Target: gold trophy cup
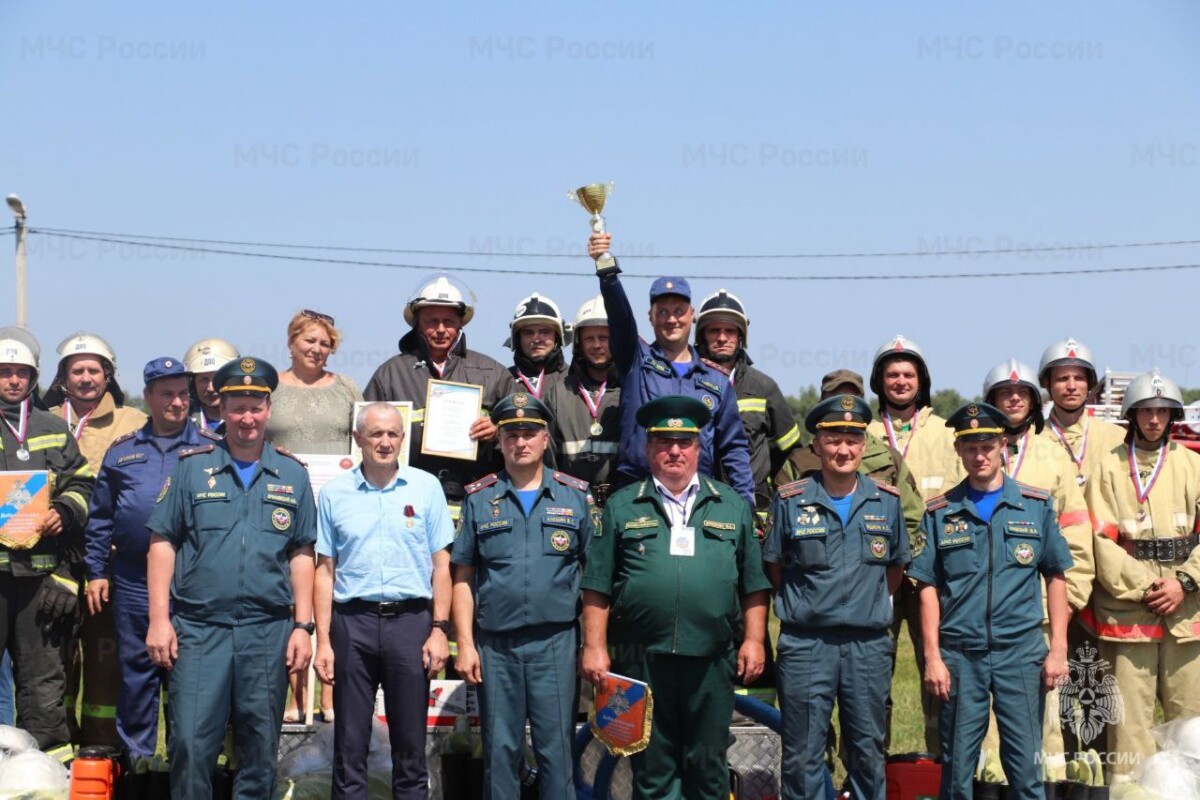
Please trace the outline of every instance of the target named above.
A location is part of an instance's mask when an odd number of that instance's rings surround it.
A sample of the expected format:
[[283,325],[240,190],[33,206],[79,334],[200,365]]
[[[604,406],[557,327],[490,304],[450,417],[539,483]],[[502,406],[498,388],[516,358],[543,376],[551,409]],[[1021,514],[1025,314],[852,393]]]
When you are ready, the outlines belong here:
[[[605,233],[605,221],[601,213],[606,203],[608,196],[612,193],[614,185],[611,181],[608,185],[595,183],[586,185],[568,193],[568,199],[575,200],[591,214],[591,225],[594,233]],[[603,271],[617,267],[617,260],[607,251],[596,258],[597,271]]]

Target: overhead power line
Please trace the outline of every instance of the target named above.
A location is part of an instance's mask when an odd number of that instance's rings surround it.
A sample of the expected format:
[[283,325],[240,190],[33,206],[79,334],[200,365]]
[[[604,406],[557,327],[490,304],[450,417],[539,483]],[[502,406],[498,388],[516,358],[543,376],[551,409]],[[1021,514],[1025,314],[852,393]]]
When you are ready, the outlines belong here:
[[[1200,263],[1156,265],[1124,267],[1088,267],[1077,269],[1062,269],[944,273],[791,275],[736,275],[738,281],[814,281],[819,282],[872,281],[961,280],[1027,277],[1042,277],[1173,271],[1200,269]],[[29,233],[51,237],[102,242],[148,248],[308,263],[360,266],[393,269],[419,270],[429,272],[448,270],[446,266],[373,261],[246,251],[132,240],[114,237],[55,232],[49,229],[30,228]],[[454,272],[485,274],[546,276],[546,272],[537,270],[454,266]],[[627,278],[655,279],[659,274],[622,272]],[[715,276],[690,274],[677,276],[690,279],[708,280]],[[581,269],[575,277],[592,278],[591,271]],[[571,273],[562,273],[566,277],[572,277]]]
[[[769,254],[638,254],[638,259],[687,260],[778,260],[825,259],[1003,255],[1184,246],[1200,244],[1200,240],[1171,240],[1116,243],[1072,244],[1006,248],[897,251]],[[344,252],[385,253],[393,254],[517,258],[579,259],[580,253],[565,253],[483,252],[475,250],[412,249],[278,243],[180,237],[52,228],[38,228],[36,232],[84,237],[88,236],[207,245]]]

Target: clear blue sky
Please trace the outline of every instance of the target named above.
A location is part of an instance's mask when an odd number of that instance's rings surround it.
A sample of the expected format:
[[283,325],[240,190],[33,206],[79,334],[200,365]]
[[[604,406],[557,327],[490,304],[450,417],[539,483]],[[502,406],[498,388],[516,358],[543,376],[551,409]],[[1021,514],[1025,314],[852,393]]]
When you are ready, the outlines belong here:
[[[568,260],[361,253],[364,259],[428,265],[539,269],[539,276],[462,275],[482,300],[467,333],[470,345],[507,362],[506,324],[519,298],[537,289],[570,313],[598,288],[584,249],[588,216],[565,198],[568,189],[591,181],[617,182],[606,216],[627,273],[689,274],[698,296],[726,285],[750,307],[750,354],[790,394],[839,365],[866,371],[876,346],[901,331],[924,346],[936,385],[975,394],[988,367],[1011,355],[1035,365],[1045,344],[1069,334],[1093,346],[1102,367],[1141,371],[1157,364],[1184,385],[1200,385],[1200,345],[1195,334],[1198,271],[996,280],[840,283],[737,280],[739,275],[872,274],[1127,266],[1200,262],[1198,246],[1037,255],[785,261],[669,261],[638,258],[650,254],[920,251],[1200,238],[1200,4],[1193,2],[925,3],[538,3],[518,4],[112,3],[11,1],[0,5],[0,193],[19,192],[34,226],[233,240],[467,251],[578,252]],[[346,339],[332,366],[364,383],[403,332],[401,305],[426,271],[291,263],[31,237],[29,320],[47,352],[75,329],[96,330],[116,346],[124,385],[137,390],[146,359],[181,352],[196,338],[217,334],[285,368],[285,321],[307,306],[336,315]],[[1,237],[0,321],[13,319],[11,237]],[[636,308],[645,307],[648,279],[628,279]]]

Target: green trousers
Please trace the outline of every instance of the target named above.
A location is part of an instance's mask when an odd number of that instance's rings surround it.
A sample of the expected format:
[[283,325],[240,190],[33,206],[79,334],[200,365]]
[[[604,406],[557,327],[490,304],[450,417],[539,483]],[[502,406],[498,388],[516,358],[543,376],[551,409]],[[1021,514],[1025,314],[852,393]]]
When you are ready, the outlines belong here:
[[729,796],[727,752],[730,739],[736,657],[733,649],[715,656],[701,657],[648,653],[638,661],[613,663],[612,670],[616,673],[649,683],[653,698],[653,716],[650,742],[646,749],[630,758],[633,777],[633,797],[638,800],[726,800]]

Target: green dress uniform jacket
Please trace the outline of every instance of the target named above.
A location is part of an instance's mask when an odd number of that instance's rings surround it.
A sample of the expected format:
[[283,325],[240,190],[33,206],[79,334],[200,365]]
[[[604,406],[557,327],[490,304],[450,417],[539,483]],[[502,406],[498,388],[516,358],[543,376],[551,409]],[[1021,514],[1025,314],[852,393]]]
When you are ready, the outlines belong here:
[[620,648],[627,645],[644,647],[647,652],[692,656],[711,656],[728,651],[741,619],[741,598],[771,588],[764,571],[750,506],[730,486],[702,476],[688,523],[695,531],[695,556],[670,555],[670,523],[652,479],[645,479],[623,488],[610,497],[586,564],[582,587],[610,597],[608,644]]

